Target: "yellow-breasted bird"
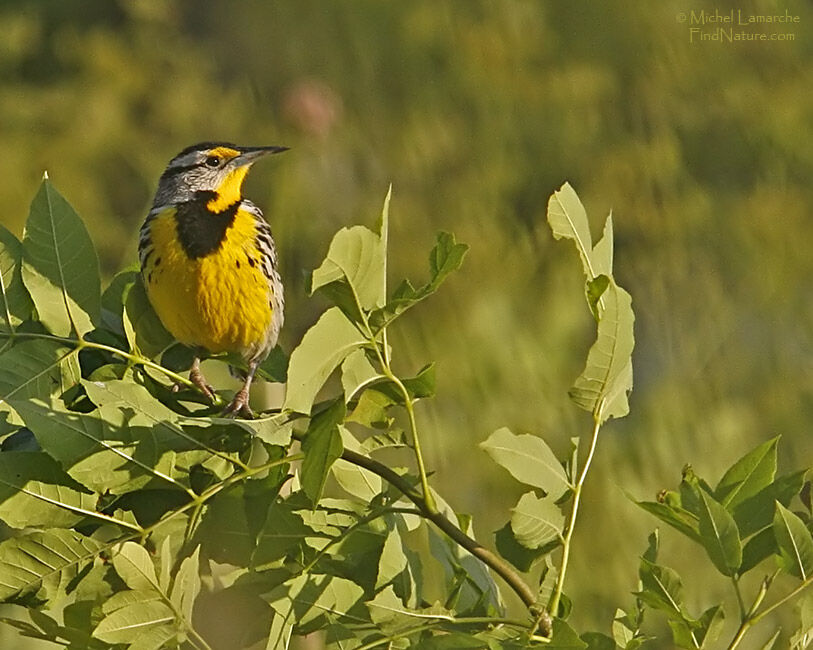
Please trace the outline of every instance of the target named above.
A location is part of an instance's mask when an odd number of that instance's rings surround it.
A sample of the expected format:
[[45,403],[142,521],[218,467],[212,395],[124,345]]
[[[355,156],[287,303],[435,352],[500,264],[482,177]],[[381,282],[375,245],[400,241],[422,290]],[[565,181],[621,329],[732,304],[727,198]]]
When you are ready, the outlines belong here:
[[288,149],[280,146],[242,147],[227,143],[205,142],[184,149],[170,161],[160,179],[152,207],[140,231],[139,254],[142,274],[149,299],[160,320],[172,336],[196,350],[189,378],[209,399],[214,399],[213,389],[207,383],[200,370],[201,351],[238,353],[249,366],[244,384],[226,409],[226,414],[253,417],[248,404],[249,389],[257,368],[276,344],[283,321],[283,287],[277,268],[277,254],[270,228],[258,207],[241,196],[241,187],[251,165],[260,157]]

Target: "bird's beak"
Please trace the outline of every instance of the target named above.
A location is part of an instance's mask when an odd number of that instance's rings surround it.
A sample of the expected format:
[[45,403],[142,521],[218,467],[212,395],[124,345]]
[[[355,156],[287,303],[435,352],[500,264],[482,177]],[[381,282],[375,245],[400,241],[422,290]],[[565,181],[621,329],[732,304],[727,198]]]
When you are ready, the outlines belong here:
[[288,147],[280,146],[264,146],[260,147],[239,147],[240,154],[231,160],[231,166],[235,167],[239,167],[251,164],[261,157],[270,154],[280,153],[288,150]]

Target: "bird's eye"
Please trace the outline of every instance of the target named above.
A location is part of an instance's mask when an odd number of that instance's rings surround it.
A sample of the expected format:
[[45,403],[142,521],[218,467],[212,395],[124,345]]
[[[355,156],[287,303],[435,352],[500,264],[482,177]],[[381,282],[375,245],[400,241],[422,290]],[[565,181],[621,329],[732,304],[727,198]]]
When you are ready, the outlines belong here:
[[217,156],[210,156],[205,160],[206,165],[214,168],[219,166],[221,162],[221,159]]

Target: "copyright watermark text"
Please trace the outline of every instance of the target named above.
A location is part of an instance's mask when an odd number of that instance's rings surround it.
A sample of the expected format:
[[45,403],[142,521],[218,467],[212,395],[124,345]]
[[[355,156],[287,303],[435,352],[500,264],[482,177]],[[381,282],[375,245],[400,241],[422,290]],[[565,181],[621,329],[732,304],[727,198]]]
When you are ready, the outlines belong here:
[[679,12],[676,17],[677,23],[686,25],[689,43],[709,42],[714,43],[761,42],[793,41],[797,38],[793,27],[801,22],[800,16],[790,13],[787,9],[782,12],[773,14],[757,14],[737,9],[721,11],[717,9],[693,9],[683,12]]

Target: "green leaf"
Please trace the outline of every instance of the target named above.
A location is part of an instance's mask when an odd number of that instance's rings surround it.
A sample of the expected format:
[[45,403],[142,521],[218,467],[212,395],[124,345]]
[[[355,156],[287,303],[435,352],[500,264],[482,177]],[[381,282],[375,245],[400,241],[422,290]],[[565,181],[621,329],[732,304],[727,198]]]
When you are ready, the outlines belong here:
[[[350,494],[357,497],[366,503],[372,501],[374,497],[381,493],[383,488],[381,477],[370,471],[342,459],[338,457],[332,465],[332,469],[334,476],[341,487]],[[363,454],[361,446],[352,433],[340,424],[339,429],[343,448]]]
[[[553,233],[554,238],[558,240],[564,238],[572,240],[581,258],[585,274],[590,279],[594,278],[601,273],[596,269],[592,259],[593,246],[586,211],[577,194],[570,184],[566,182],[559,190],[554,192],[548,201],[547,219]],[[602,261],[606,263],[606,251],[607,246],[605,242],[600,250]]]
[[613,269],[614,245],[612,214],[611,212],[606,219],[601,239],[594,246],[592,252],[592,268],[598,278],[602,275],[611,277]]
[[699,515],[699,531],[703,545],[716,568],[724,575],[729,576],[735,575],[742,561],[742,545],[736,523],[731,515],[721,504],[701,490],[701,505]]
[[779,552],[775,536],[772,527],[767,527],[751,537],[745,544],[743,548],[743,558],[738,573],[742,575],[770,556]]
[[562,466],[548,446],[541,438],[527,434],[516,435],[504,427],[497,430],[485,441],[479,444],[495,461],[506,469],[520,482],[544,490],[555,502],[571,487]]
[[342,363],[341,371],[342,375],[342,385],[346,402],[348,402],[361,390],[372,382],[384,378],[375,369],[367,358],[366,352],[362,349],[357,349],[347,356]]
[[358,314],[358,305],[366,311],[383,306],[386,296],[386,270],[385,261],[386,255],[385,244],[379,236],[361,225],[341,229],[333,238],[326,257],[321,266],[312,273],[311,292],[336,282],[347,282],[354,298],[351,312],[347,315],[356,321]]
[[686,536],[702,544],[699,529],[698,518],[693,515],[687,510],[663,503],[656,502],[634,501],[638,506],[674,528]]
[[39,340],[25,340],[0,355],[0,409],[10,399],[48,398],[53,395],[59,395],[79,381],[81,375],[76,351],[51,341]]
[[[453,607],[460,615],[475,615],[475,612],[494,614],[502,610],[501,596],[492,576],[480,560],[448,538],[437,533],[433,527],[428,528],[430,551],[443,568],[447,593],[456,590],[454,602],[447,601],[447,606]],[[431,490],[441,514],[454,523],[470,537],[474,537],[473,526],[471,517],[457,515],[438,493]]]
[[745,500],[755,495],[774,482],[777,465],[777,445],[779,438],[778,436],[758,446],[740,459],[726,471],[714,492],[716,499],[732,513],[734,508]]
[[171,646],[167,643],[178,635],[178,631],[174,624],[167,624],[165,625],[153,625],[146,629],[138,628],[141,630],[133,642],[132,641],[126,650],[163,650]]
[[386,305],[370,314],[369,322],[374,331],[378,331],[391,323],[407,310],[435,293],[448,275],[460,268],[468,249],[468,245],[456,243],[455,236],[449,233],[442,232],[438,234],[436,243],[429,255],[430,281],[416,290],[408,280],[403,281],[396,289]]
[[[586,632],[581,635],[581,639],[587,644],[587,650],[616,650],[616,641],[612,638],[602,633],[594,632]],[[624,644],[619,647],[624,647]]]
[[682,596],[682,583],[677,573],[671,569],[642,558],[639,570],[639,575],[641,582],[641,591],[634,593],[639,599],[654,608],[664,612],[669,616],[682,620],[686,618],[683,611]]
[[[181,487],[169,473],[176,475],[182,474],[179,459],[173,451],[192,447],[191,443],[184,441],[169,424],[158,424],[142,414],[113,404],[104,404],[92,413],[84,414],[64,410],[58,401],[47,403],[37,400],[23,402],[13,401],[12,406],[33,432],[42,449],[58,461],[73,479],[99,493],[109,492],[119,494],[144,486],[153,479]],[[196,450],[201,462],[209,456],[203,452]]]
[[394,589],[391,585],[378,592],[374,598],[365,603],[369,611],[371,620],[378,626],[380,630],[388,634],[396,634],[415,626],[419,621],[436,620],[453,620],[454,612],[443,607],[438,603],[430,607],[421,609],[413,609],[405,606],[402,600],[396,594]]
[[581,640],[574,630],[563,620],[559,618],[555,618],[553,622],[553,631],[550,643],[545,645],[546,648],[558,650],[581,650],[587,647],[587,643]]
[[777,501],[773,525],[774,532],[781,555],[780,566],[790,574],[806,581],[813,573],[813,537],[802,519]]
[[174,622],[175,617],[171,608],[157,592],[148,590],[133,590],[114,594],[105,604],[103,610],[106,615],[93,632],[93,636],[111,644],[143,642],[144,635],[150,635],[150,641],[156,633],[156,628],[161,628],[164,632],[160,634],[167,640],[176,634],[174,629],[172,635],[166,636],[172,627],[166,624]]
[[516,506],[512,509],[511,528],[517,541],[523,546],[530,549],[537,549],[553,541],[561,538],[564,522],[564,515],[551,497],[539,498],[531,491],[522,496]]
[[58,528],[74,526],[96,510],[97,495],[83,493],[78,490],[79,486],[67,476],[57,462],[45,453],[35,452],[2,452],[0,456],[0,519],[11,527],[18,528],[45,526]]
[[120,336],[125,336],[123,321],[125,294],[140,274],[138,263],[127,266],[115,275],[101,295],[101,325],[106,329]]
[[315,505],[319,501],[329,472],[334,461],[340,457],[343,450],[341,435],[339,431],[339,424],[343,423],[346,412],[343,400],[337,400],[327,409],[312,418],[309,427],[302,444],[302,450],[305,455],[302,465],[301,479],[303,490]]
[[124,542],[113,555],[113,565],[116,571],[128,587],[133,590],[159,590],[159,584],[154,565],[148,551],[140,545],[133,542]]
[[174,338],[167,331],[154,311],[146,293],[141,274],[136,274],[132,285],[126,288],[124,292],[124,300],[123,327],[128,342],[132,350],[139,351],[150,359],[155,357],[174,342]]
[[[795,609],[797,610],[799,619],[799,626],[794,632],[790,639],[790,647],[794,650],[803,650],[809,646],[810,639],[813,638],[813,590],[808,590],[800,599]],[[762,650],[772,650],[773,645],[769,646],[766,644]]]
[[392,418],[388,416],[388,409],[396,403],[393,398],[381,391],[374,388],[366,388],[360,395],[351,413],[346,420],[349,422],[355,422],[366,427],[384,429],[391,423]]
[[3,577],[0,583],[0,600],[5,602],[41,590],[49,597],[65,589],[69,583],[88,563],[93,561],[102,547],[101,543],[72,530],[58,529],[49,529],[25,534],[0,543],[0,573]]
[[779,477],[759,492],[736,505],[733,514],[743,538],[772,525],[775,512],[775,502],[777,501],[787,507],[791,501],[800,491],[804,484],[806,470],[801,470],[795,473]]
[[21,242],[8,230],[0,224],[0,331],[13,331],[16,326],[30,318],[33,310],[33,303],[22,281],[21,268],[23,251]]
[[366,343],[365,339],[356,328],[339,309],[334,307],[325,311],[315,325],[308,330],[299,345],[291,355],[288,376],[287,392],[283,408],[305,414],[309,413],[316,395],[334,369],[338,367],[346,357]]
[[325,616],[342,618],[365,593],[360,586],[349,580],[328,575],[310,574],[290,579],[262,596],[279,615],[285,616],[292,605],[296,622],[299,627],[311,625],[312,627],[323,621]]
[[515,567],[523,572],[528,572],[538,560],[545,556],[551,550],[544,547],[535,549],[531,549],[524,546],[519,543],[516,538],[509,522],[495,533],[495,543],[497,550],[501,556],[507,560]]
[[91,330],[100,319],[100,284],[98,258],[90,237],[82,221],[66,200],[57,192],[46,178],[32,202],[23,240],[23,256],[22,277],[34,303],[41,322],[56,336],[70,336],[73,331],[80,337]]
[[[758,649],[760,650],[773,650],[778,639],[782,632],[781,628],[776,630],[772,636]],[[794,637],[791,637],[790,642],[790,647],[794,648],[798,647],[794,644]]]
[[403,544],[399,533],[397,527],[393,526],[389,531],[385,540],[379,560],[378,565],[378,570],[375,585],[377,590],[391,582],[407,568],[408,560],[404,550]]
[[187,622],[191,623],[194,603],[200,593],[201,583],[199,572],[199,556],[200,546],[198,546],[192,555],[184,559],[175,577],[170,595],[170,600],[174,608]]
[[578,406],[597,415],[601,406],[601,421],[625,416],[629,411],[628,394],[632,389],[632,372],[631,357],[634,345],[633,327],[634,319],[630,295],[610,278],[606,291],[599,298],[597,339],[589,351],[584,371],[576,380],[569,393],[571,398]]

